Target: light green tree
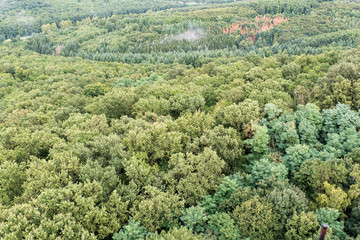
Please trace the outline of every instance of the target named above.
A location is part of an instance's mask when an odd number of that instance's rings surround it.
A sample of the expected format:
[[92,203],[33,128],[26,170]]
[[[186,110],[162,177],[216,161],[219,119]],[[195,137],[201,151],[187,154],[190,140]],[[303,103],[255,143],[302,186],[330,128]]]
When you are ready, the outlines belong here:
[[243,143],[240,136],[235,129],[231,128],[223,128],[222,124],[211,129],[205,130],[202,136],[194,140],[192,144],[188,147],[190,152],[196,153],[200,152],[206,147],[210,147],[216,152],[218,156],[226,162],[225,170],[227,174],[239,170],[244,161],[244,156]]
[[23,192],[23,188],[22,186],[26,179],[25,168],[24,164],[19,164],[10,161],[6,161],[0,164],[0,204],[7,205],[12,203],[16,197],[20,197]]
[[309,145],[297,144],[296,145],[288,147],[286,150],[286,155],[282,157],[282,159],[284,164],[290,171],[292,174],[294,171],[298,171],[302,163],[312,157],[312,154]]
[[212,234],[216,236],[216,239],[223,240],[232,240],[241,239],[240,231],[239,230],[234,221],[227,213],[216,213],[216,214],[209,216],[208,227],[208,229],[212,231]]
[[159,234],[154,234],[154,235],[147,238],[145,239],[150,240],[199,240],[204,238],[202,236],[198,236],[192,233],[193,232],[185,227],[181,227],[179,228],[173,228],[168,231],[169,232],[163,231]]
[[114,234],[112,238],[115,240],[144,240],[148,234],[148,233],[145,228],[146,227],[141,226],[140,222],[139,222],[132,220],[118,232]]
[[134,205],[130,211],[132,216],[135,221],[139,221],[149,232],[153,232],[162,228],[165,228],[173,226],[177,223],[177,219],[181,214],[183,210],[184,206],[184,202],[176,195],[169,193],[163,192],[156,188],[157,187],[147,186],[144,193],[144,199]]
[[308,210],[308,200],[306,197],[305,193],[295,186],[289,185],[281,189],[276,187],[268,194],[267,198],[274,204],[274,208],[280,215],[280,222],[283,226],[285,231],[285,225],[287,224],[288,220],[292,218],[295,213],[299,214]]
[[165,177],[168,183],[168,187],[171,192],[176,193],[185,200],[188,205],[193,205],[205,195],[216,190],[223,177],[222,171],[225,165],[224,161],[218,157],[216,153],[210,148],[205,148],[203,152],[197,155],[193,155],[192,153],[188,153],[186,156],[181,153],[173,155],[169,161],[169,168],[170,168]]
[[264,181],[266,181],[273,177],[278,180],[283,180],[287,179],[288,171],[288,169],[281,163],[272,162],[267,159],[263,158],[258,161],[255,162],[251,170],[251,174],[247,177],[249,177],[249,181],[254,185],[258,184]]
[[347,235],[344,231],[344,221],[340,221],[338,220],[340,215],[339,211],[335,209],[331,208],[321,208],[318,210],[316,210],[316,214],[318,218],[318,221],[320,226],[325,223],[328,224],[332,232],[332,234],[340,239],[344,239]]
[[128,116],[132,115],[132,107],[135,103],[137,101],[137,97],[133,90],[134,89],[112,89],[112,91],[108,92],[103,96],[99,99],[93,103],[87,106],[86,109],[90,112],[94,114],[104,114],[110,118],[119,118],[124,115],[128,115]]
[[201,207],[197,206],[191,206],[193,207],[186,208],[183,213],[183,214],[180,219],[184,223],[185,227],[186,227],[196,233],[200,233],[205,232],[207,223],[209,216],[205,213],[205,209]]
[[242,203],[241,205],[237,206],[233,213],[233,217],[237,226],[238,226],[240,231],[243,236],[248,237],[252,239],[278,239],[281,226],[279,223],[280,216],[274,210],[272,203],[268,203],[264,198],[254,197],[249,200]]
[[319,194],[319,195],[316,199],[316,203],[321,207],[325,207],[337,209],[339,212],[343,213],[347,208],[350,204],[351,202],[347,194],[340,187],[336,188],[335,185],[331,185],[326,180],[324,183],[325,194]]
[[225,126],[226,127],[232,127],[238,130],[238,131],[242,131],[249,125],[252,120],[257,120],[260,116],[260,108],[258,102],[250,99],[245,99],[244,101],[238,104],[234,104],[224,107],[218,107],[215,111],[215,118],[216,122]]
[[270,151],[269,144],[270,138],[268,134],[268,130],[266,126],[254,125],[252,125],[252,131],[256,132],[255,133],[254,136],[250,139],[246,140],[245,143],[250,145],[252,147],[251,152],[251,153],[246,156],[250,161],[253,160],[259,160]]
[[309,239],[318,231],[319,227],[318,221],[317,217],[314,212],[304,212],[304,211],[300,213],[295,212],[291,219],[290,218],[287,222],[286,227],[285,239],[290,240],[294,239],[295,240]]

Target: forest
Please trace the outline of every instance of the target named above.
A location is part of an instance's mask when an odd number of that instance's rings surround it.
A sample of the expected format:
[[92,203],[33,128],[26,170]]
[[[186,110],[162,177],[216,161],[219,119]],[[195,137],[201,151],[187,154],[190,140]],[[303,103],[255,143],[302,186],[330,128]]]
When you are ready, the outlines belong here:
[[146,1],[110,0],[0,0],[0,239],[8,240],[25,239],[58,240],[62,239],[125,240],[318,240],[322,224],[329,224],[325,240],[360,240],[360,2],[356,0],[248,0],[240,1],[220,0]]

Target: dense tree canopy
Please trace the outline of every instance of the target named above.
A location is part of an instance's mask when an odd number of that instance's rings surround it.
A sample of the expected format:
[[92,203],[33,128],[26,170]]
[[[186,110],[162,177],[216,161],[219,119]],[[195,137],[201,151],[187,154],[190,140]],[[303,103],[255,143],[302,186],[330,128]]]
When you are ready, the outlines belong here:
[[34,1],[8,0],[0,3],[0,239],[195,239],[317,239],[321,224],[326,223],[330,226],[327,239],[360,239],[360,5],[357,1],[290,0],[228,1],[222,0],[180,1],[115,1],[111,0],[75,1]]

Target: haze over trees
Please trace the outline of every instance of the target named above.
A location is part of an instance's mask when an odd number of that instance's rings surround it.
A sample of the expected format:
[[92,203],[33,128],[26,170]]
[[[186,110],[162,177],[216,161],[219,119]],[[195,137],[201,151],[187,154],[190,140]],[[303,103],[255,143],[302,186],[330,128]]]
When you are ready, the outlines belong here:
[[6,0],[0,2],[0,239],[110,239],[118,240],[139,239],[318,239],[321,224],[327,223],[329,228],[326,239],[360,240],[360,3],[356,1],[289,0],[229,1],[115,1],[111,0],[47,1]]

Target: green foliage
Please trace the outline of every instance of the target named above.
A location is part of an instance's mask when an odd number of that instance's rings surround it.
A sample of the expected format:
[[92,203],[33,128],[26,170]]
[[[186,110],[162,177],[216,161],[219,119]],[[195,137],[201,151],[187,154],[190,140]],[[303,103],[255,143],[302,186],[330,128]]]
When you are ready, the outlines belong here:
[[90,105],[86,108],[93,114],[104,114],[110,118],[119,118],[124,115],[130,115],[132,105],[136,102],[136,97],[135,93],[131,90],[114,89],[107,93],[101,98],[96,102],[95,102]]
[[176,193],[185,200],[188,205],[193,205],[203,197],[203,196],[215,191],[223,176],[222,171],[225,165],[225,162],[217,156],[216,152],[215,152],[209,148],[205,148],[201,154],[195,155],[188,153],[186,157],[181,153],[173,155],[169,161],[169,170],[166,175],[167,182],[168,182],[170,191]]
[[30,238],[43,239],[49,239],[59,237],[63,239],[85,238],[94,240],[97,239],[95,235],[90,233],[80,224],[75,221],[71,213],[65,214],[58,214],[52,219],[47,219],[46,216],[41,213],[40,209],[34,207],[30,204],[18,204],[11,208],[1,211],[0,216],[2,223],[0,230],[0,236],[4,239],[20,239],[26,236]]
[[226,127],[232,127],[240,131],[244,130],[248,126],[252,120],[257,120],[260,115],[260,109],[257,101],[253,101],[249,99],[247,99],[242,102],[238,104],[234,104],[221,108],[219,106],[215,112],[215,118],[217,123],[225,126]]
[[28,40],[25,47],[28,49],[35,51],[41,54],[53,54],[55,51],[56,43],[50,40],[47,36],[43,35],[37,35],[37,36],[30,38],[29,42]]
[[179,131],[185,134],[187,138],[183,140],[187,143],[189,143],[189,141],[192,141],[197,138],[202,136],[206,130],[213,128],[215,124],[212,116],[203,112],[199,111],[198,111],[193,114],[188,113],[176,119],[176,123],[178,126]]
[[303,105],[299,105],[296,112],[295,111],[296,120],[300,137],[301,143],[316,147],[320,146],[319,145],[318,138],[319,140],[319,132],[322,128],[323,121],[323,117],[320,112],[319,108],[315,105],[311,104],[308,104],[304,106]]
[[355,164],[353,170],[350,174],[350,177],[354,180],[354,184],[351,185],[349,190],[348,193],[350,198],[355,201],[359,199],[360,195],[360,164]]
[[250,139],[246,140],[245,143],[250,144],[252,153],[246,156],[251,160],[259,160],[270,151],[268,144],[269,144],[270,138],[268,134],[267,135],[268,130],[266,126],[254,125],[256,126],[252,126],[252,130],[255,132],[254,136]]
[[336,209],[341,212],[344,212],[350,204],[350,200],[345,192],[340,188],[335,188],[335,186],[328,183],[329,182],[324,182],[325,194],[319,194],[319,195],[316,199],[317,204],[321,207],[325,207],[332,208]]
[[[130,127],[130,129],[126,129],[126,134],[123,140],[123,142],[129,154],[134,155],[132,156],[140,155],[144,156],[147,162],[152,165],[155,163],[157,163],[161,165],[165,165],[167,160],[169,159],[171,155],[181,152],[183,149],[183,144],[182,139],[184,136],[182,133],[171,128],[170,124],[162,121],[157,122],[150,124],[140,120],[136,120],[126,125],[121,125],[121,127]],[[120,124],[124,124],[121,121]]]
[[208,195],[203,197],[203,201],[201,202],[201,206],[205,209],[207,213],[213,214],[218,211],[217,210],[218,206],[227,200],[228,200],[237,189],[237,185],[236,181],[229,178],[230,177],[225,177],[219,186],[216,193],[213,195]]
[[278,180],[283,180],[287,179],[288,171],[288,169],[281,163],[272,162],[267,159],[262,159],[256,162],[255,162],[251,170],[250,180],[253,185],[255,185],[261,183],[261,182],[269,180],[269,178],[273,177]]
[[264,114],[266,115],[266,119],[270,121],[273,120],[281,115],[283,111],[282,109],[277,107],[276,105],[272,103],[269,103],[264,106]]
[[333,235],[339,237],[340,239],[344,239],[346,237],[346,233],[342,230],[344,230],[344,221],[337,221],[339,217],[339,211],[336,210],[331,208],[320,208],[320,209],[316,211],[316,216],[317,214],[319,224],[321,225],[325,223],[329,225],[332,231]]
[[186,209],[180,219],[184,223],[185,227],[186,227],[196,233],[198,233],[205,232],[207,221],[209,217],[207,215],[204,208],[192,206]]
[[[358,128],[360,125],[360,117],[358,112],[351,110],[349,106],[344,104],[339,104],[333,109],[328,109],[323,111],[324,125],[322,129],[323,130],[323,134],[324,140],[328,138],[333,134],[340,134],[348,129]],[[353,134],[357,137],[359,133],[356,130]],[[357,144],[357,142],[354,143]]]
[[[296,214],[300,214],[308,210],[308,199],[306,198],[306,194],[296,187],[291,185],[288,187],[283,189],[275,188],[270,193],[267,197],[274,205],[274,209],[280,214],[280,222],[283,224],[284,228],[292,218],[295,222],[301,220],[301,216],[298,216],[300,219],[295,219],[297,218],[292,215]],[[290,226],[286,228],[290,231]]]
[[19,163],[27,161],[30,156],[35,156],[41,158],[46,158],[48,155],[51,148],[55,145],[63,142],[63,139],[60,139],[57,135],[45,130],[39,130],[32,131],[28,129],[18,128],[8,128],[0,134],[2,138],[1,142],[4,147],[2,154],[6,156],[7,159],[15,161]]
[[[330,223],[328,239],[348,239],[358,237],[358,209],[360,194],[360,117],[359,113],[360,93],[359,77],[360,55],[360,5],[357,1],[287,0],[236,1],[228,0],[140,1],[116,0],[69,1],[49,0],[27,1],[8,0],[0,6],[0,239],[110,239],[218,239],[307,239],[318,235],[321,222]],[[319,217],[319,223],[310,210],[315,211]]]
[[277,213],[273,211],[273,205],[265,200],[257,197],[256,197],[244,202],[235,209],[233,213],[234,219],[236,224],[241,232],[242,236],[249,237],[252,239],[278,239],[278,232],[281,227],[278,222],[280,217]]
[[[16,205],[3,212],[1,218],[3,223],[1,233],[2,237],[7,238],[11,237],[32,236],[38,239],[45,239],[52,236],[67,239],[82,237],[95,239],[91,232],[97,232],[99,237],[103,238],[117,230],[124,224],[127,219],[126,213],[127,203],[122,201],[120,196],[115,192],[112,193],[107,202],[103,202],[102,204],[98,204],[101,199],[101,186],[95,182],[92,183],[88,182],[84,184],[70,184],[62,189],[48,189],[42,192],[37,198],[32,200],[29,204]],[[15,229],[10,232],[5,229]]]
[[[222,200],[219,204],[218,208],[220,211],[227,212],[232,212],[237,206],[242,204],[244,202],[249,200],[255,196],[257,196],[257,194],[251,189],[247,187],[238,187],[230,196],[230,197],[222,199]],[[206,198],[202,204],[204,205],[207,203]]]
[[105,85],[100,83],[96,83],[94,84],[90,84],[86,86],[85,86],[84,90],[84,94],[87,96],[92,97],[96,97],[100,95],[103,95],[111,89]]
[[324,182],[326,181],[332,184],[340,185],[346,182],[346,178],[348,171],[343,161],[341,160],[328,160],[324,162],[317,159],[311,159],[302,163],[301,167],[300,167],[299,171],[295,172],[294,179],[297,183],[300,186],[310,194],[316,192],[320,192],[324,190]]
[[22,186],[26,179],[25,170],[25,168],[23,164],[18,164],[14,162],[4,161],[6,162],[1,163],[0,168],[0,203],[4,205],[7,205],[12,203],[16,197],[20,196],[23,192],[23,190]]
[[156,234],[148,238],[145,239],[149,240],[198,240],[203,239],[199,236],[197,236],[193,234],[191,230],[190,230],[185,227],[180,227],[182,228],[173,228],[167,232],[163,231],[159,234]]
[[136,240],[145,239],[148,234],[146,230],[139,222],[132,220],[125,226],[124,226],[122,230],[117,233],[114,234],[113,237],[114,240]]
[[284,164],[292,173],[299,170],[303,162],[310,159],[312,156],[309,145],[296,144],[296,145],[286,148],[286,154],[282,159]]
[[318,104],[322,107],[328,107],[333,106],[338,103],[348,104],[355,109],[359,109],[359,95],[360,87],[358,70],[357,65],[359,61],[359,56],[358,52],[353,51],[345,58],[344,58],[336,64],[330,67],[325,77],[318,82],[314,89],[314,94]]
[[357,163],[359,163],[360,165],[360,148],[354,148],[352,151],[347,154],[346,155],[345,157],[352,160],[352,162]]
[[130,211],[132,216],[135,221],[139,221],[148,231],[153,232],[160,229],[169,227],[174,226],[177,222],[177,217],[179,217],[183,211],[184,203],[178,196],[170,193],[163,192],[156,188],[148,185],[145,189],[145,198],[134,206]]
[[303,239],[307,239],[311,238],[313,234],[317,232],[319,227],[317,215],[316,215],[312,212],[304,212],[304,211],[300,213],[295,212],[291,219],[290,218],[287,222],[286,227],[285,239],[289,240],[291,239],[295,239],[299,240]]
[[216,239],[223,240],[227,240],[227,239],[231,240],[240,239],[240,232],[235,224],[234,220],[227,214],[225,213],[218,213],[213,215],[209,216],[208,228],[213,232],[212,234],[216,236]]
[[348,234],[354,237],[355,237],[358,235],[360,235],[360,227],[358,223],[359,223],[360,219],[360,202],[359,200],[356,206],[352,209],[348,219],[346,219],[345,224],[345,229]]
[[60,189],[64,188],[69,184],[76,181],[78,178],[80,164],[79,159],[75,157],[68,153],[62,153],[60,154],[56,154],[48,161],[35,158],[31,158],[31,162],[28,167],[26,171],[26,175],[27,181],[23,185],[24,191],[21,197],[24,200],[29,200],[36,197],[46,190],[56,189]]
[[268,128],[269,128],[269,134],[271,137],[272,145],[277,149],[282,152],[289,147],[299,143],[300,142],[298,134],[296,127],[295,116],[291,115],[287,113],[283,113],[279,118],[270,121]]
[[283,66],[282,69],[282,74],[284,78],[289,80],[294,81],[299,73],[300,71],[300,66],[297,64],[293,62]]
[[198,110],[202,110],[203,109],[205,105],[205,101],[203,97],[201,95],[194,93],[188,92],[190,93],[183,93],[172,96],[169,100],[170,104],[170,109],[175,116],[177,116],[187,112],[194,113]]
[[134,111],[138,114],[143,114],[147,112],[156,113],[154,114],[161,115],[166,115],[170,114],[171,110],[170,109],[170,102],[167,100],[162,98],[158,99],[156,97],[152,96],[148,98],[143,98],[136,102],[133,107]]
[[239,169],[244,161],[243,143],[241,138],[235,129],[231,128],[224,128],[221,124],[212,129],[205,130],[202,136],[194,140],[190,148],[192,152],[197,152],[201,150],[206,147],[210,147],[216,152],[218,156],[226,162],[226,172],[229,173],[234,172]]
[[114,189],[115,191],[115,189],[120,182],[120,180],[116,173],[116,172],[115,168],[111,166],[103,167],[98,163],[100,162],[88,160],[86,164],[81,167],[80,172],[80,179],[82,182],[91,181],[95,181],[99,183],[102,187],[103,191],[103,194],[105,198],[109,196]]

